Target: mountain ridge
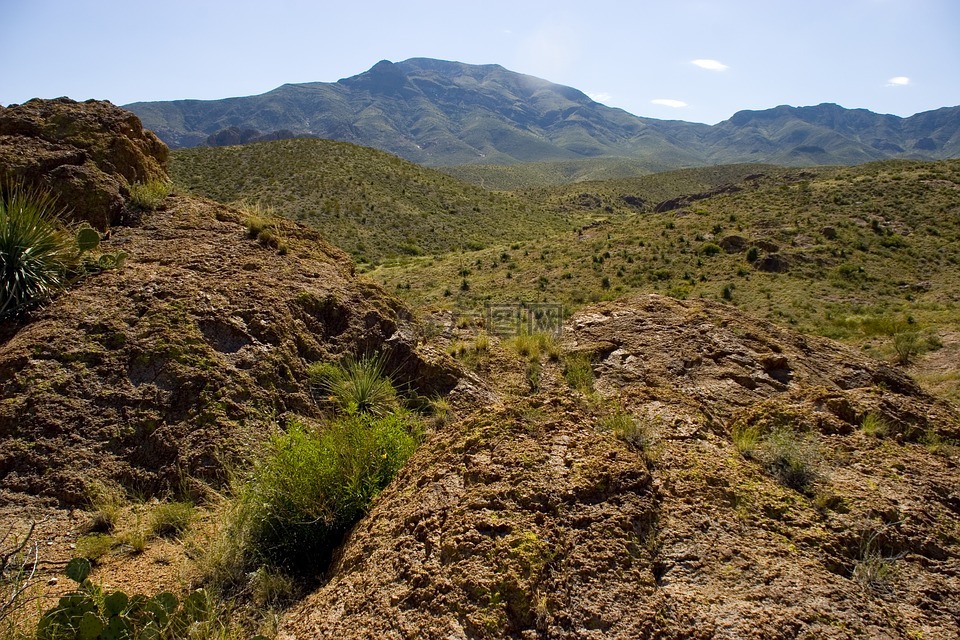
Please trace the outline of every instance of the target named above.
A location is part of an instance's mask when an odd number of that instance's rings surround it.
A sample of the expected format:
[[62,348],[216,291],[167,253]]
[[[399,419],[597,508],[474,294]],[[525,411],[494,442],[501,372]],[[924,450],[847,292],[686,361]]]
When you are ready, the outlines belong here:
[[905,118],[827,103],[804,107],[781,105],[767,110],[743,110],[715,125],[641,117],[594,101],[580,90],[508,70],[497,64],[475,65],[424,58],[412,58],[399,63],[382,60],[363,73],[330,83],[285,84],[261,95],[208,101],[188,100],[126,104],[172,148],[217,144],[218,135],[231,128],[248,130],[247,138],[276,135],[322,137],[374,147],[429,166],[567,161],[603,157],[628,158],[648,164],[652,170],[744,162],[765,162],[790,165],[851,164],[895,158],[936,160],[960,156],[960,107],[946,107]]

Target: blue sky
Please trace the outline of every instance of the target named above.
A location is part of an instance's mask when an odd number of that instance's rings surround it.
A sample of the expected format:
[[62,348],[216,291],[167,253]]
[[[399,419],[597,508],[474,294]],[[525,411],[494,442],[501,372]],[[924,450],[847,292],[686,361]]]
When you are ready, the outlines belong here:
[[940,107],[960,105],[960,0],[712,0],[613,1],[587,0],[453,2],[428,0],[347,2],[179,0],[144,2],[137,0],[0,0],[3,40],[0,56],[0,105],[22,102],[34,97],[101,98],[117,103],[188,98],[211,99],[262,93],[287,82],[332,81],[361,73],[383,58],[398,61],[413,57],[430,57],[479,64],[493,63],[583,90],[597,100],[641,116],[716,124],[742,109],[765,109],[781,104],[801,106],[830,102],[904,116]]

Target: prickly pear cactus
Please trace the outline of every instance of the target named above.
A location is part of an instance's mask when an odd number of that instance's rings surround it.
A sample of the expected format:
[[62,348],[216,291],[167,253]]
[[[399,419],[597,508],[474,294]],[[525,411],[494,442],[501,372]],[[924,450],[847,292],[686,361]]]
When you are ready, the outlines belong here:
[[206,622],[212,618],[212,609],[207,594],[202,590],[193,591],[181,601],[172,593],[162,592],[150,597],[138,594],[131,597],[121,591],[105,592],[89,580],[91,568],[90,562],[83,558],[76,558],[67,565],[65,574],[79,585],[77,589],[61,598],[56,606],[45,612],[38,622],[36,636],[38,640],[170,640],[187,636],[192,624]]

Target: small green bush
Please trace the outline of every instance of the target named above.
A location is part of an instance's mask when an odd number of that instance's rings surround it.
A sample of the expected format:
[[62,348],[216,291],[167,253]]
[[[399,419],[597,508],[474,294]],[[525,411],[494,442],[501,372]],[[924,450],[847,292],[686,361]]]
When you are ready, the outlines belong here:
[[768,470],[784,485],[804,493],[818,478],[818,473],[816,468],[819,455],[811,438],[800,437],[790,429],[778,429],[767,435],[760,454],[761,460]]
[[552,334],[538,332],[530,334],[531,333],[522,332],[505,343],[519,355],[531,362],[538,361],[543,353],[546,352],[552,361],[557,358],[558,349],[555,338]]
[[738,423],[734,428],[732,434],[734,445],[743,456],[757,461],[783,485],[803,493],[809,491],[812,485],[820,479],[818,468],[820,454],[813,437],[798,434],[788,426],[776,426],[769,430],[764,430],[761,426]]
[[542,367],[538,360],[532,360],[527,362],[525,369],[525,378],[532,393],[540,392],[542,376]]
[[386,371],[386,359],[381,356],[369,356],[358,359],[351,356],[340,363],[316,363],[310,367],[308,374],[313,384],[332,399],[346,413],[368,413],[376,415],[384,415],[397,406],[397,393]]
[[714,243],[706,243],[701,247],[700,251],[703,255],[708,256],[714,256],[719,254],[723,251],[721,247]]
[[78,538],[76,544],[76,551],[79,556],[88,559],[90,562],[95,563],[108,554],[119,544],[118,539],[111,535],[107,534],[94,533],[94,534],[85,535]]
[[897,363],[901,365],[906,365],[911,363],[921,352],[922,348],[919,331],[909,330],[897,332],[893,336],[893,345],[897,358]]
[[263,231],[267,230],[269,223],[261,217],[254,215],[247,218],[245,222],[246,226],[249,239],[257,239]]
[[266,455],[255,467],[249,482],[238,488],[238,506],[225,533],[236,549],[224,555],[225,561],[238,564],[237,569],[224,571],[223,575],[240,575],[263,566],[293,575],[313,576],[325,568],[334,550],[350,527],[367,511],[372,500],[391,480],[414,450],[421,435],[421,423],[411,414],[401,412],[379,417],[366,413],[345,415],[318,430],[297,424],[274,438]]
[[861,422],[861,428],[866,435],[882,438],[892,434],[893,429],[889,423],[881,416],[872,412],[868,412],[863,418]]
[[635,416],[622,409],[618,409],[612,413],[605,416],[600,420],[599,426],[602,431],[610,432],[620,439],[644,453],[649,452],[655,441],[655,435],[650,426],[637,420]]
[[129,199],[131,204],[143,210],[152,211],[157,209],[161,203],[172,192],[172,185],[168,182],[161,180],[154,180],[143,183],[135,183],[129,186]]
[[149,521],[149,531],[152,536],[171,537],[182,534],[189,528],[194,516],[194,505],[188,502],[170,502],[157,505],[151,510]]
[[882,593],[889,592],[891,587],[890,583],[895,576],[897,571],[896,562],[902,555],[884,553],[884,544],[887,528],[902,523],[892,523],[880,527],[870,526],[862,530],[859,551],[855,559],[851,577],[865,592]]
[[594,378],[592,357],[589,354],[578,353],[568,355],[564,360],[564,376],[569,386],[584,393],[588,393],[593,391]]

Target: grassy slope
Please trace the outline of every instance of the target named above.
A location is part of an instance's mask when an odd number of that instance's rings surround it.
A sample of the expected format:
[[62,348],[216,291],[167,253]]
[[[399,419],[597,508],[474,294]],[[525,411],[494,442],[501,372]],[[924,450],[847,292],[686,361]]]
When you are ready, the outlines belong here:
[[[290,140],[238,147],[177,151],[172,168],[178,184],[220,200],[255,202],[320,228],[330,239],[352,253],[370,275],[413,304],[479,310],[485,302],[524,301],[563,302],[569,308],[634,292],[655,291],[675,296],[723,299],[750,312],[811,332],[849,340],[888,356],[896,321],[960,332],[960,161],[876,163],[852,168],[785,169],[766,165],[731,165],[500,193],[491,192],[378,151],[323,140]],[[729,254],[710,246],[731,235],[741,236],[765,258],[764,242],[774,243],[790,265],[786,273],[764,273],[743,251]],[[654,214],[657,202],[736,183],[745,190],[695,201],[677,210]]]
[[[720,298],[758,315],[797,326],[801,330],[857,341],[888,330],[871,319],[894,318],[942,328],[960,330],[960,160],[934,163],[883,162],[859,167],[787,172],[760,180],[754,188],[695,202],[679,210],[662,213],[593,210],[593,226],[475,252],[401,260],[376,268],[371,276],[413,303],[477,310],[487,301],[557,301],[575,307],[637,291],[661,292],[680,297]],[[711,245],[730,235],[775,243],[791,265],[786,273],[765,273],[747,260],[747,252],[711,254]],[[563,206],[566,190],[543,191],[541,201]],[[607,194],[619,191],[615,182],[594,189]]]
[[197,148],[177,151],[172,154],[171,173],[178,185],[193,192],[224,202],[256,204],[319,228],[330,241],[352,254],[358,262],[375,262],[390,256],[435,253],[526,239],[572,227],[565,217],[530,204],[527,200],[507,194],[495,194],[380,151],[327,140],[299,139],[220,148]]
[[601,180],[634,177],[668,169],[660,166],[650,166],[644,161],[628,158],[592,158],[557,162],[534,162],[518,164],[473,164],[442,167],[440,170],[459,179],[494,190],[512,190],[540,186],[553,186],[590,180]]
[[[534,186],[519,190],[518,195],[553,210],[585,210],[585,203],[596,202],[594,209],[601,209],[608,213],[635,213],[638,209],[651,211],[658,203],[684,195],[706,192],[722,186],[741,183],[745,178],[761,175],[767,177],[784,177],[796,175],[797,171],[771,165],[753,164],[737,164],[685,169],[654,174],[605,180],[582,181],[554,186]],[[645,203],[642,207],[628,202],[625,197],[639,198]]]

